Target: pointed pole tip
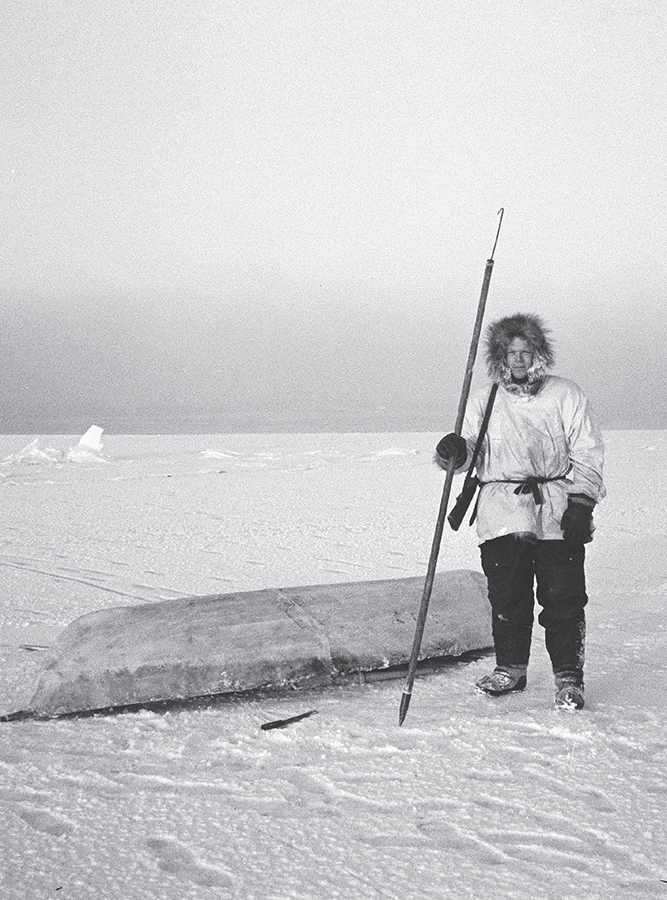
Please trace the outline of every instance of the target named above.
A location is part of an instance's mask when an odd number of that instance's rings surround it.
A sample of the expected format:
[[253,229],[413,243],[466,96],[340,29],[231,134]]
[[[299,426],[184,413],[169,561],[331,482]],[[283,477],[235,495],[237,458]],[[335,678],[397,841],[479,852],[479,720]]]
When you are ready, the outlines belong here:
[[411,698],[411,694],[407,692],[403,692],[401,699],[399,713],[399,727],[402,726],[404,720],[408,711],[410,703]]

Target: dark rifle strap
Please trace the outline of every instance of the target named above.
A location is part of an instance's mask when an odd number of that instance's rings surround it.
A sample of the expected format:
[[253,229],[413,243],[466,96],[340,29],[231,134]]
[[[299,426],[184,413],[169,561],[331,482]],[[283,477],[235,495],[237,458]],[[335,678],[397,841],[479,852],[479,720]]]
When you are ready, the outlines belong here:
[[486,434],[491,414],[498,388],[498,383],[494,382],[491,388],[479,434],[476,442],[466,478],[471,478]]
[[[448,518],[449,523],[453,530],[458,530],[467,509],[479,484],[478,480],[474,473],[480,451],[485,437],[498,388],[498,383],[494,382],[490,391],[483,419],[462,489]],[[470,523],[474,522],[476,511],[476,505]]]

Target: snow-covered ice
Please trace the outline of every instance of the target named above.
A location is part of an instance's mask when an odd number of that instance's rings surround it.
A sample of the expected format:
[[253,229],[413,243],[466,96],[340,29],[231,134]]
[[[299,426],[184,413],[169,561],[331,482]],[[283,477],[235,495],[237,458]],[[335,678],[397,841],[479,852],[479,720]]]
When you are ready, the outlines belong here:
[[[221,701],[169,710],[44,722],[20,721],[0,724],[0,886],[3,897],[91,900],[119,897],[284,900],[307,898],[438,900],[442,898],[667,898],[667,524],[667,432],[607,433],[607,498],[596,514],[597,534],[588,552],[589,620],[586,709],[577,713],[552,709],[552,684],[541,632],[537,625],[527,691],[497,701],[474,691],[474,679],[491,664],[487,659],[417,678],[406,722],[397,727],[402,680]],[[44,652],[64,626],[87,611],[172,597],[279,586],[414,576],[425,573],[443,478],[430,460],[437,434],[346,434],[342,435],[110,436],[76,454],[77,437],[0,436],[4,534],[0,558],[0,712],[26,705]],[[479,568],[474,530],[445,533],[439,568]],[[319,713],[283,729],[262,731],[261,724],[316,709]]]

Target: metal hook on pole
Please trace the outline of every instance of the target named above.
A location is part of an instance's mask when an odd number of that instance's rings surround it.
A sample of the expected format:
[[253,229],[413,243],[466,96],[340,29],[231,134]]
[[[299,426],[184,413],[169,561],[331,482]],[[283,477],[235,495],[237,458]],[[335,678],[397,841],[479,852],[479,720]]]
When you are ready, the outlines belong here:
[[494,257],[497,244],[504,214],[504,208],[501,208],[498,213],[500,217],[499,224],[498,222],[498,227],[494,244],[490,259],[492,261]]

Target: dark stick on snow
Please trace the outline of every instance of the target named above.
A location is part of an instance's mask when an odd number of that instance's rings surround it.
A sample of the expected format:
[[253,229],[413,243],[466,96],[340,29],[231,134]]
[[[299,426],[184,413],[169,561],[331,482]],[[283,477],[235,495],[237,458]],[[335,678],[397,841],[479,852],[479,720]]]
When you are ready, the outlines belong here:
[[284,719],[276,720],[262,724],[261,726],[261,730],[267,730],[286,727],[291,724],[295,723],[311,716],[317,714],[318,710],[312,710],[304,713]]

